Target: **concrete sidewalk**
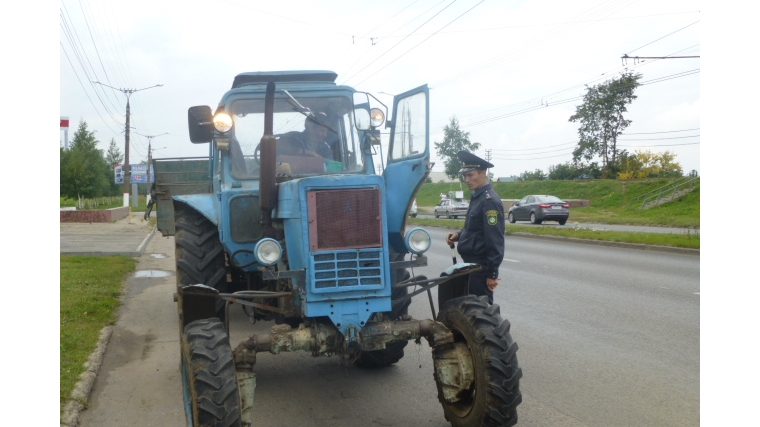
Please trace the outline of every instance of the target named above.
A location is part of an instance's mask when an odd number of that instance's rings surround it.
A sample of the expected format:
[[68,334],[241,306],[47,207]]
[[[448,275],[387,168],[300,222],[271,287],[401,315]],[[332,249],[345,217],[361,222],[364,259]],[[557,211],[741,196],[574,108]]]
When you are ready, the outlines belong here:
[[[90,251],[105,255],[120,253],[139,252],[136,272],[126,278],[124,288],[125,293],[116,324],[108,326],[102,331],[100,342],[88,361],[87,371],[72,395],[80,400],[73,400],[66,405],[61,417],[61,427],[111,427],[144,426],[180,427],[185,424],[181,379],[179,369],[180,352],[177,307],[172,298],[176,290],[174,239],[162,236],[144,221],[141,213],[131,224],[127,221],[107,224],[82,224],[65,230],[69,233],[80,230],[91,239],[75,239],[82,244],[75,245],[73,239],[67,238],[71,251]],[[61,254],[64,246],[64,228],[62,223],[61,232]],[[82,400],[87,402],[86,408],[81,404]],[[146,233],[156,234],[154,239]]]
[[122,255],[137,257],[142,255],[155,232],[155,226],[151,226],[149,222],[143,219],[144,212],[132,212],[131,216],[112,223],[60,223],[60,253],[70,255],[87,255],[91,256]]

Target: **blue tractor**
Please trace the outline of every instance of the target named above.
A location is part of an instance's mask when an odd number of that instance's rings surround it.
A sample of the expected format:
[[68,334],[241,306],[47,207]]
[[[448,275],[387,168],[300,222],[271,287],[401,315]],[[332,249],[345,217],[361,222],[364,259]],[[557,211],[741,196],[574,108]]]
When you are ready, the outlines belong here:
[[[501,317],[499,307],[466,292],[469,274],[481,268],[473,264],[456,264],[435,278],[409,275],[408,268],[428,265],[424,254],[431,244],[430,234],[422,228],[406,229],[406,218],[416,194],[431,169],[429,146],[429,90],[425,85],[394,97],[391,120],[386,107],[373,95],[335,84],[336,73],[329,71],[248,72],[237,75],[214,112],[207,105],[188,109],[189,132],[192,143],[210,143],[208,158],[154,159],[159,231],[175,237],[178,310],[181,340],[181,368],[187,426],[243,426],[252,425],[256,354],[262,352],[309,351],[315,356],[339,356],[344,363],[383,368],[402,359],[407,341],[425,338],[433,349],[435,379],[444,414],[453,426],[508,426],[516,424],[520,373],[509,322]],[[229,341],[229,310],[239,305],[254,320],[275,322],[268,334],[256,334],[232,348]],[[413,296],[427,292],[433,319],[415,320],[406,313]],[[390,132],[387,165],[380,176],[372,158],[380,144],[380,129],[384,125]],[[438,315],[430,289],[438,286]]]

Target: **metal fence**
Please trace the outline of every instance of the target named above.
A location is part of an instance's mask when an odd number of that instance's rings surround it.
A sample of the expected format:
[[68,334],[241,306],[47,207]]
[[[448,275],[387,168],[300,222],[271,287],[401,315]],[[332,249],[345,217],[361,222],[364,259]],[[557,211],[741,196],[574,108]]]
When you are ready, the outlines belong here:
[[699,181],[699,177],[686,177],[679,180],[631,199],[627,207],[630,208],[640,200],[641,204],[637,209],[642,209],[649,204],[655,206],[663,202],[671,201],[691,191]]

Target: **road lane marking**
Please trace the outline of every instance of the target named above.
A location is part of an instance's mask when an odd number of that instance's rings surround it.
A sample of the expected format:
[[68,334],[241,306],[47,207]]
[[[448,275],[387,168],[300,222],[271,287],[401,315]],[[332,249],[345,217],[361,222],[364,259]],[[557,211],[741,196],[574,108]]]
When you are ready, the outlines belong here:
[[695,292],[697,293],[693,293],[696,295],[700,295],[700,292]]
[[503,261],[505,261],[517,263],[521,262],[522,261],[510,259],[504,258]]

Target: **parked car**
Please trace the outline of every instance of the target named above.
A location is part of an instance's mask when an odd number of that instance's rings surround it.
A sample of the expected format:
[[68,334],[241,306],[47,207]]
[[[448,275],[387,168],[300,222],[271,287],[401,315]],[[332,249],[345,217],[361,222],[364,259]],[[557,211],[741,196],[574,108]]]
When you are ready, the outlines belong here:
[[418,209],[417,203],[415,198],[410,209],[409,215],[412,217],[417,217]]
[[569,217],[569,204],[554,196],[548,195],[528,195],[517,202],[509,209],[507,219],[511,223],[525,220],[529,221],[533,224],[540,224],[544,221],[557,221],[560,225],[564,225]]
[[440,216],[444,216],[447,218],[456,218],[459,216],[465,216],[469,206],[469,201],[459,198],[448,199],[448,198],[441,201],[434,209],[435,219]]

